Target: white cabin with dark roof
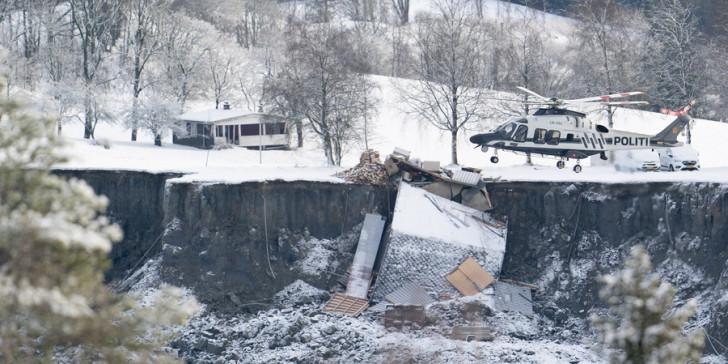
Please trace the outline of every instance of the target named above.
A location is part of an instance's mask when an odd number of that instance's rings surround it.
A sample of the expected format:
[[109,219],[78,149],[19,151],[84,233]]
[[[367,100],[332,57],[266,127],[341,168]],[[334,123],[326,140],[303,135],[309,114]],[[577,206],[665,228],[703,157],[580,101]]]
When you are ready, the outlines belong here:
[[173,143],[207,149],[223,145],[233,145],[256,149],[260,147],[264,149],[277,149],[286,148],[288,140],[285,124],[280,118],[271,115],[255,112],[231,109],[227,103],[222,109],[212,109],[185,113],[176,118],[185,125],[186,133],[173,133]]

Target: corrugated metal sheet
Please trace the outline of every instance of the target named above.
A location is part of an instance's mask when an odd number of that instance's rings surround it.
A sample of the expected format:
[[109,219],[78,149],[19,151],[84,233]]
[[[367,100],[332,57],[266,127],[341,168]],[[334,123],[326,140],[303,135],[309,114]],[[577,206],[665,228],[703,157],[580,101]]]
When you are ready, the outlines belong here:
[[381,301],[374,305],[369,307],[368,310],[372,312],[379,313],[385,312],[386,308],[392,304],[391,302],[384,300]]
[[385,296],[386,300],[394,304],[405,305],[419,305],[423,306],[435,301],[427,292],[423,287],[413,283],[409,283]]
[[533,308],[531,292],[530,288],[506,283],[498,281],[494,285],[494,300],[495,308],[500,311],[510,311],[519,312],[529,317],[533,317]]
[[478,182],[480,179],[480,174],[478,173],[471,172],[460,170],[455,170],[452,179],[457,181],[475,186],[477,186]]

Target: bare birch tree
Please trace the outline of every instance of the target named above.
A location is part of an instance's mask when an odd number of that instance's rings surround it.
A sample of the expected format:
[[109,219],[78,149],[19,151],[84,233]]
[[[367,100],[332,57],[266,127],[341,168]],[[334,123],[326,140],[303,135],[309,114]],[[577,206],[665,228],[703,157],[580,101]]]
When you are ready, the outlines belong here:
[[471,123],[481,120],[484,116],[485,110],[481,99],[485,92],[483,87],[485,83],[486,65],[484,61],[487,47],[482,30],[482,24],[479,19],[469,18],[464,12],[464,0],[445,0],[439,2],[439,15],[419,19],[416,37],[419,56],[417,84],[410,89],[400,90],[400,96],[407,105],[410,114],[418,119],[450,134],[451,140],[451,163],[458,163],[457,151],[458,134]]
[[373,86],[361,75],[351,71],[357,60],[353,58],[348,32],[334,28],[331,24],[308,26],[301,24],[293,24],[287,34],[287,62],[281,69],[279,74],[272,78],[268,86],[268,97],[274,100],[270,103],[277,105],[284,115],[307,120],[307,125],[317,138],[329,164],[340,165],[343,156],[359,137],[359,125],[371,104],[372,97],[365,97]]
[[132,0],[127,2],[127,31],[129,35],[127,40],[128,54],[130,60],[129,69],[132,82],[132,106],[129,123],[131,130],[131,141],[137,141],[138,113],[140,93],[151,83],[143,77],[153,57],[158,56],[165,47],[161,24],[161,17],[166,15],[170,2],[166,0]]
[[83,98],[84,112],[84,138],[93,138],[94,131],[98,120],[98,103],[94,100],[96,88],[101,80],[97,80],[103,71],[102,67],[104,63],[110,56],[109,50],[118,35],[118,27],[121,15],[121,8],[122,2],[118,0],[70,0],[71,18],[72,23],[80,42],[80,75],[83,80],[86,94]]

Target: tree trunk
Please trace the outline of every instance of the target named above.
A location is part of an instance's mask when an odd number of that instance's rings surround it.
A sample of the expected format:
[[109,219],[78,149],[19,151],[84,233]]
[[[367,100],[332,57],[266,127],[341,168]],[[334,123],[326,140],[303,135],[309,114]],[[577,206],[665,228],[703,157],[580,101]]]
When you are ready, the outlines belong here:
[[131,119],[131,141],[137,141],[137,131],[138,119],[137,121],[138,115],[138,100],[136,96],[133,99]]
[[327,159],[327,164],[330,165],[335,165],[333,154],[331,136],[327,133],[326,132],[324,136],[323,134],[323,146],[325,155]]
[[458,164],[457,149],[457,130],[451,130],[451,155],[452,163],[454,164]]
[[84,107],[85,107],[84,126],[84,139],[94,139],[94,133],[93,112],[91,104],[89,97],[91,96],[87,96]]
[[302,149],[303,145],[303,123],[301,119],[295,121],[296,134],[297,138],[297,147]]
[[154,135],[154,142],[155,146],[162,146],[162,138],[161,133],[157,132],[155,132]]

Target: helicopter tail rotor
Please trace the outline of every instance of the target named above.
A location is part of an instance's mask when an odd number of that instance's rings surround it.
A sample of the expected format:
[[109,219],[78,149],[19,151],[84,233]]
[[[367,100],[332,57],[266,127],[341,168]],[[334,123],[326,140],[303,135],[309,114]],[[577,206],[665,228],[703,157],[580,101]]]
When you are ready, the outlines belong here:
[[687,113],[693,106],[693,105],[698,101],[694,99],[685,106],[682,108],[676,111],[671,110],[664,108],[660,109],[660,113],[661,112],[665,114],[674,116],[683,115],[687,115]]

